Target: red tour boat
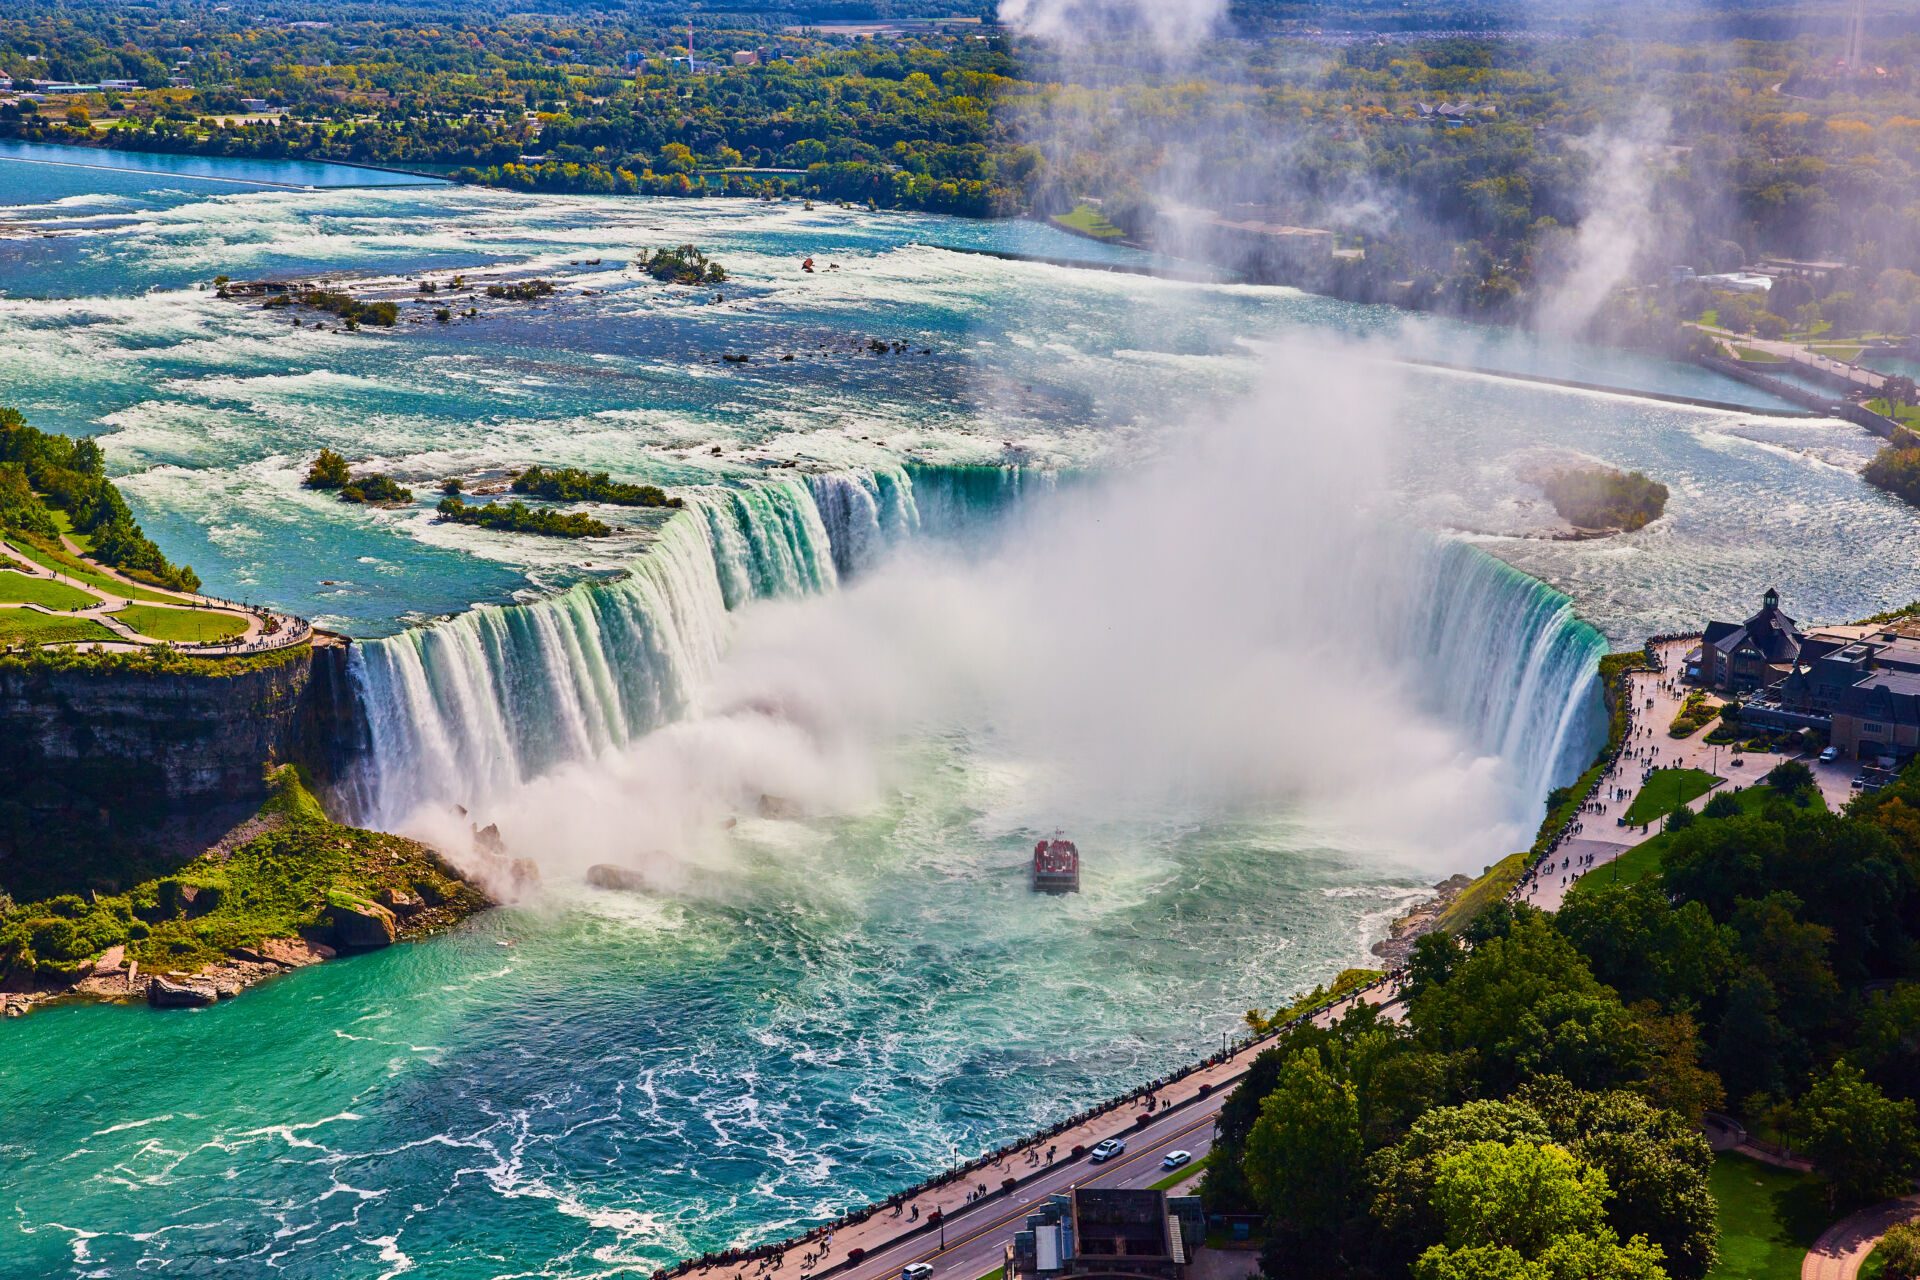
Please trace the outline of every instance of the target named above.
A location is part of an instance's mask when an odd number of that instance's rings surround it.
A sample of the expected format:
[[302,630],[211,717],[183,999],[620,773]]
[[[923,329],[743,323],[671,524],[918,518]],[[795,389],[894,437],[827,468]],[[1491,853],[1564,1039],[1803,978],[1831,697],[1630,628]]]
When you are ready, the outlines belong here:
[[1053,840],[1042,840],[1036,843],[1033,854],[1030,886],[1033,891],[1051,894],[1062,894],[1080,891],[1080,857],[1076,846],[1073,842],[1063,839],[1057,831]]

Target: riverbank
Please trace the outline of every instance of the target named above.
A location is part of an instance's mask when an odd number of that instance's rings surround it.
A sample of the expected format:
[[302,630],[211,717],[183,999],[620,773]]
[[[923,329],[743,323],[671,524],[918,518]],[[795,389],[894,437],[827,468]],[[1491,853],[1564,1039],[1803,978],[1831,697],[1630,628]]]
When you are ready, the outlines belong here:
[[0,910],[0,1013],[12,1018],[37,1005],[65,999],[120,1001],[144,999],[154,1007],[194,1007],[233,997],[261,981],[346,953],[371,950],[436,934],[495,903],[437,852],[415,841],[333,823],[292,765],[274,771],[268,801],[194,860],[167,875],[147,879],[118,894],[61,895]]

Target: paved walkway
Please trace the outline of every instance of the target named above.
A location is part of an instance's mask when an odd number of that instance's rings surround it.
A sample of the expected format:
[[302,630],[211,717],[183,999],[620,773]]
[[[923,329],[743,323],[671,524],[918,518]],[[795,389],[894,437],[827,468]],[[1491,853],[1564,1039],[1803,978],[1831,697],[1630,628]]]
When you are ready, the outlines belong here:
[[[7,568],[33,578],[64,583],[95,598],[98,602],[81,609],[62,611],[37,604],[0,602],[0,609],[19,609],[55,617],[88,619],[99,624],[120,638],[120,642],[89,642],[67,646],[79,650],[131,652],[165,643],[200,656],[223,656],[270,651],[299,643],[311,636],[311,626],[305,620],[188,592],[162,591],[138,582],[109,567],[87,560],[88,571],[106,580],[127,586],[126,595],[115,595],[47,567],[5,542],[0,540],[0,558]],[[147,636],[114,615],[131,604],[190,612],[219,612],[243,621],[244,632],[230,640],[217,643],[170,642]],[[79,556],[81,551],[69,536],[60,539],[67,552]],[[168,596],[163,600],[137,598],[141,592]]]
[[[1596,870],[1658,833],[1659,822],[1631,827],[1619,825],[1651,770],[1663,768],[1696,768],[1727,781],[1688,803],[1697,812],[1717,790],[1753,785],[1789,756],[1771,752],[1748,752],[1703,741],[1712,724],[1686,739],[1672,739],[1667,730],[1689,691],[1680,678],[1686,656],[1699,640],[1674,640],[1657,647],[1663,670],[1635,673],[1630,676],[1631,723],[1623,754],[1603,780],[1594,810],[1579,815],[1580,829],[1541,867],[1523,900],[1548,912],[1559,909],[1568,887],[1583,874]],[[1838,807],[1831,788],[1837,786],[1839,804],[1849,796],[1850,772],[1846,766],[1819,766],[1815,774],[1831,806]]]
[[1771,340],[1739,334],[1724,328],[1695,323],[1691,327],[1740,347],[1774,356],[1790,365],[1813,369],[1844,380],[1851,386],[1865,392],[1878,393],[1884,388],[1888,375],[1820,353],[1801,343],[1783,340]]
[[1818,1238],[1803,1262],[1800,1280],[1854,1280],[1862,1264],[1881,1238],[1892,1227],[1920,1216],[1920,1194],[1882,1203],[1854,1214],[1831,1227]]

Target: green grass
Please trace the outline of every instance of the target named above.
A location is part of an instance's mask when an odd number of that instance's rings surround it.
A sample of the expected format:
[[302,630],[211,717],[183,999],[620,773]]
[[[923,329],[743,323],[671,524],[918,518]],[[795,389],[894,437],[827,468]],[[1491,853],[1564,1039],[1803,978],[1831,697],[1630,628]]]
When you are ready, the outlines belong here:
[[1100,211],[1086,204],[1081,204],[1066,214],[1056,215],[1050,220],[1057,225],[1099,239],[1124,239],[1125,232],[1108,221]]
[[1489,906],[1501,900],[1524,876],[1530,857],[1525,853],[1515,853],[1490,866],[1446,907],[1436,923],[1438,930],[1456,934],[1464,930]]
[[1736,359],[1746,362],[1764,364],[1783,364],[1788,363],[1784,357],[1758,349],[1735,344],[1731,347]]
[[1920,425],[1920,406],[1912,405],[1891,406],[1887,398],[1881,397],[1867,401],[1865,407],[1870,411],[1910,426]]
[[1161,1191],[1168,1191],[1196,1176],[1207,1166],[1211,1158],[1211,1151],[1208,1154],[1195,1159],[1185,1166],[1151,1184],[1149,1189]]
[[1849,363],[1857,361],[1862,351],[1860,344],[1836,343],[1809,343],[1808,348],[1813,352]]
[[220,960],[230,949],[322,927],[334,902],[369,902],[385,887],[408,891],[463,915],[486,904],[476,890],[454,878],[434,853],[406,839],[332,824],[290,766],[276,771],[263,813],[288,819],[283,825],[239,846],[224,858],[206,854],[166,876],[143,882],[124,893],[86,898],[68,894],[0,911],[0,963],[54,977],[70,975],[81,961],[113,945],[126,944],[129,955],[149,971],[193,971]]
[[43,540],[16,535],[6,538],[7,544],[36,563],[95,590],[123,598],[149,601],[180,602],[181,597],[121,582],[108,576],[96,567]]
[[1627,822],[1631,827],[1649,823],[1709,791],[1720,779],[1714,775],[1694,768],[1662,768],[1654,771],[1643,784],[1626,813]]
[[244,634],[248,622],[239,615],[215,610],[166,608],[135,603],[111,614],[143,635],[158,640],[180,643],[205,643],[229,640]]
[[1885,1270],[1886,1260],[1877,1245],[1874,1250],[1863,1260],[1857,1274],[1859,1280],[1879,1280]]
[[48,505],[47,511],[59,533],[70,539],[83,554],[92,552],[92,540],[89,534],[75,530],[69,513],[60,508]]
[[1718,1206],[1719,1259],[1705,1280],[1798,1280],[1809,1246],[1831,1222],[1823,1184],[1814,1176],[1771,1166],[1732,1152],[1719,1155],[1709,1175],[1709,1184]]
[[0,648],[15,644],[46,645],[98,641],[121,641],[120,637],[96,621],[86,618],[49,615],[26,609],[0,608]]
[[[1673,837],[1663,832],[1654,835],[1608,864],[1581,878],[1570,887],[1569,893],[1577,892],[1586,887],[1604,887],[1611,884],[1632,883],[1659,872],[1664,850]],[[1762,813],[1770,804],[1781,802],[1771,789],[1763,785],[1754,785],[1730,792],[1739,806],[1742,814]],[[1812,802],[1824,811],[1826,801],[1816,793]],[[1711,822],[1716,819],[1698,819]]]
[[980,1277],[980,1280],[1004,1280],[1006,1268],[1003,1265]]
[[68,585],[30,576],[10,569],[0,569],[0,603],[30,603],[64,611],[87,607],[99,603],[98,598]]

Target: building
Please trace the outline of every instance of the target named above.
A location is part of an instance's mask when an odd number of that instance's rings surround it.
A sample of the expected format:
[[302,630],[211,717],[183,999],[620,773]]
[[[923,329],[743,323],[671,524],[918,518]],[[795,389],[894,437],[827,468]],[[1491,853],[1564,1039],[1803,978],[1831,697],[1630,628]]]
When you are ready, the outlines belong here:
[[1700,646],[1686,658],[1686,675],[1690,682],[1742,697],[1741,724],[1779,730],[1812,729],[1823,733],[1842,756],[1853,759],[1906,758],[1920,753],[1920,623],[1864,624],[1815,628],[1804,632],[1779,608],[1778,592],[1769,588],[1760,611],[1743,623],[1708,622]]
[[1791,673],[1800,653],[1802,638],[1793,619],[1780,611],[1778,591],[1770,587],[1764,594],[1762,609],[1743,623],[1708,621],[1700,648],[1688,657],[1687,676],[1695,683],[1726,692],[1748,692],[1777,685]]
[[755,66],[760,64],[760,56],[756,50],[737,50],[731,56],[732,65],[737,68]]
[[1052,1280],[1056,1277],[1112,1277],[1133,1280],[1179,1280],[1205,1231],[1197,1197],[1170,1197],[1157,1190],[1084,1187],[1051,1196],[1033,1211],[1005,1249],[1005,1280]]

